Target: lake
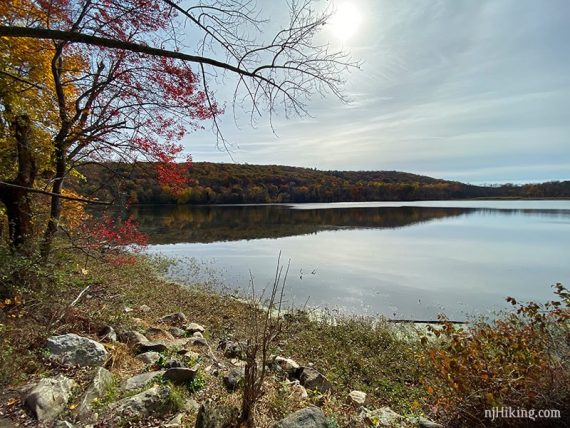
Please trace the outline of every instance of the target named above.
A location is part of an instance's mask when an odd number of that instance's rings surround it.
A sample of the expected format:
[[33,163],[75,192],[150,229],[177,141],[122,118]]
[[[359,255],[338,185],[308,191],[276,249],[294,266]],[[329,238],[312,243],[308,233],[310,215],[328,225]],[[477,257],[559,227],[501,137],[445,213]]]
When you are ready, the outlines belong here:
[[553,296],[550,285],[559,282],[570,285],[570,201],[457,201],[346,203],[232,206],[151,206],[134,208],[134,214],[151,240],[148,251],[183,260],[194,258],[194,268],[184,261],[169,273],[180,282],[193,283],[212,273],[227,286],[246,290],[252,273],[257,290],[267,286],[273,278],[279,252],[284,263],[291,259],[286,292],[288,304],[326,307],[343,312],[374,315],[379,314],[398,319],[433,320],[440,312],[452,319],[463,320],[472,315],[492,315],[496,310],[506,307],[505,296],[512,296],[520,300],[546,301]]

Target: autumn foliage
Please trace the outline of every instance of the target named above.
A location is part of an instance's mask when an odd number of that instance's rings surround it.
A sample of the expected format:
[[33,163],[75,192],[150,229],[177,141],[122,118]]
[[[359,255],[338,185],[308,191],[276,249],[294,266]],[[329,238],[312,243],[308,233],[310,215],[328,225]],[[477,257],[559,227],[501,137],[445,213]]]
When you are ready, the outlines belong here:
[[559,299],[541,305],[534,302],[520,304],[513,298],[506,299],[515,307],[516,311],[490,323],[480,323],[468,328],[458,327],[445,319],[442,328],[431,327],[430,331],[438,338],[433,344],[426,344],[428,350],[422,357],[431,362],[441,383],[433,377],[427,382],[426,389],[433,399],[433,412],[447,419],[451,426],[481,423],[484,417],[484,409],[509,406],[528,409],[557,409],[563,412],[570,410],[570,373],[568,369],[570,358],[570,293],[560,284],[556,284],[553,289]]

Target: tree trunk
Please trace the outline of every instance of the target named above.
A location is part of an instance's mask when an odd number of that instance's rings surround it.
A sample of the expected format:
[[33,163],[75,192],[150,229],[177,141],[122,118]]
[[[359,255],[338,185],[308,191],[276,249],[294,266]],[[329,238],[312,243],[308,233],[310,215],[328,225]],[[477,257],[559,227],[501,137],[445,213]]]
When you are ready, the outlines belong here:
[[17,147],[18,169],[16,178],[5,184],[0,184],[0,201],[5,204],[9,226],[9,241],[11,248],[15,251],[30,254],[33,248],[34,229],[32,219],[31,193],[28,189],[33,187],[37,172],[31,144],[32,138],[30,120],[27,115],[18,115],[11,124]]
[[61,199],[59,196],[61,194],[66,171],[66,164],[65,151],[61,147],[63,144],[56,146],[56,172],[52,189],[52,193],[54,193],[51,198],[50,217],[44,235],[43,241],[41,247],[41,254],[44,259],[48,258],[51,251],[54,236],[57,231],[61,214]]

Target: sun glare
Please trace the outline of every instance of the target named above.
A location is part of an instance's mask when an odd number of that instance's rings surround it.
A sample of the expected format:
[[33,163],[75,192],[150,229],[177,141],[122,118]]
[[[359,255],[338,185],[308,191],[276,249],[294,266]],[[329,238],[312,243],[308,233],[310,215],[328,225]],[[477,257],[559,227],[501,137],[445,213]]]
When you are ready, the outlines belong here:
[[330,21],[330,29],[335,36],[343,41],[346,41],[356,34],[360,27],[362,22],[362,15],[360,11],[353,3],[343,2],[338,5],[335,12]]

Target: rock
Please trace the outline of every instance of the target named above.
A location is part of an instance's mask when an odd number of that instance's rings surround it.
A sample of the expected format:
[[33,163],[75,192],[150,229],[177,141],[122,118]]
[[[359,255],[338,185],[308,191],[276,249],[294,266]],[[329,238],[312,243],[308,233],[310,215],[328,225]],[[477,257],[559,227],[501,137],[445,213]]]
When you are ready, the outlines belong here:
[[196,400],[192,399],[187,399],[184,403],[181,409],[182,410],[189,413],[195,413],[199,410],[200,406],[200,405]]
[[175,359],[171,359],[162,366],[165,368],[170,368],[183,367],[187,367],[180,361]]
[[184,414],[182,413],[178,413],[165,424],[164,427],[178,427],[182,426],[183,422]]
[[158,353],[164,352],[168,350],[168,346],[162,342],[153,342],[148,341],[144,342],[140,342],[136,344],[133,348],[134,352],[138,354],[149,352],[160,352]]
[[218,403],[209,400],[201,406],[198,412],[195,428],[230,428],[236,426],[236,422],[239,415],[239,411],[237,408]]
[[103,365],[107,357],[107,352],[102,344],[91,339],[73,334],[64,334],[66,335],[54,336],[47,339],[47,348],[51,353],[53,357],[68,365],[93,366]]
[[163,377],[168,380],[175,384],[183,384],[192,381],[195,377],[197,373],[197,368],[174,367],[166,370]]
[[148,339],[142,334],[136,331],[132,330],[130,331],[126,331],[118,334],[118,340],[121,342],[126,344],[130,346],[133,346],[139,343],[146,342],[148,342]]
[[186,331],[180,328],[176,327],[173,327],[168,330],[173,337],[178,338],[186,337]]
[[289,376],[297,378],[300,372],[301,367],[298,363],[291,359],[279,356],[276,356],[273,361],[276,366],[280,369],[287,373]]
[[231,364],[237,367],[244,367],[247,365],[246,361],[241,360],[236,358],[234,358],[230,360],[230,362]]
[[187,342],[192,346],[208,347],[208,344],[205,338],[201,337],[191,337],[189,341]]
[[181,326],[187,323],[187,319],[185,315],[181,312],[177,312],[179,313],[174,313],[166,315],[162,317],[157,322],[162,323],[167,324],[173,326]]
[[157,362],[161,357],[161,355],[157,352],[151,351],[140,354],[136,356],[136,360],[137,359],[148,365],[151,365]]
[[139,307],[139,311],[146,313],[151,311],[151,309],[148,305],[144,304]]
[[238,342],[228,341],[221,341],[217,349],[223,351],[223,356],[230,359],[234,358],[243,359],[243,354],[241,346]]
[[329,391],[332,387],[331,383],[329,382],[327,378],[315,369],[311,367],[305,367],[301,369],[299,380],[300,378],[301,385],[302,385],[309,390],[315,391],[315,390],[321,393],[325,393]]
[[72,389],[77,385],[74,381],[62,375],[49,378],[44,378],[29,391],[24,401],[25,406],[30,410],[39,421],[53,421],[59,414],[65,410],[67,403],[72,395]]
[[421,428],[444,428],[444,426],[428,419],[423,417],[420,417],[417,422],[418,422],[418,426]]
[[157,385],[153,386],[153,387],[133,396],[125,398],[112,405],[110,409],[114,415],[119,415],[137,417],[149,416],[151,414],[155,415],[164,413],[168,411],[168,403],[170,391],[168,387]]
[[317,407],[309,407],[300,410],[289,415],[285,418],[275,424],[272,428],[327,428],[327,422],[323,411]]
[[195,323],[191,323],[187,325],[186,325],[185,329],[188,334],[192,335],[197,332],[202,333],[204,333],[205,330],[204,327],[199,324]]
[[308,398],[308,394],[305,388],[297,382],[296,383],[292,383],[290,386],[291,396],[299,400],[303,400]]
[[125,313],[129,313],[133,311],[134,310],[130,307],[125,307],[124,310]]
[[194,332],[192,335],[192,337],[198,338],[202,338],[204,337],[202,333],[200,332]]
[[145,336],[151,341],[158,341],[162,340],[171,341],[175,339],[173,335],[169,332],[163,329],[155,327],[151,327],[145,331]]
[[361,420],[375,427],[384,426],[392,426],[400,424],[404,418],[400,415],[395,412],[389,407],[381,407],[380,409],[374,410],[370,410],[363,408],[361,414]]
[[113,327],[109,326],[105,326],[99,333],[100,340],[103,342],[116,342],[117,340],[117,335]]
[[[17,426],[12,420],[8,418],[0,417],[0,428],[16,428]],[[1,318],[0,320],[1,322]]]
[[234,368],[229,371],[225,376],[224,374],[223,381],[224,385],[228,391],[235,391],[243,382],[245,374],[245,370],[242,368]]
[[195,362],[200,358],[200,354],[189,350],[182,350],[178,352],[178,354],[188,360]]
[[93,401],[103,396],[109,389],[112,385],[114,380],[112,374],[107,369],[100,367],[96,369],[92,382],[81,399],[80,403],[77,410],[77,414],[82,418],[87,416],[91,412]]
[[140,389],[147,385],[155,378],[160,375],[164,374],[164,371],[151,371],[153,372],[148,372],[137,375],[126,380],[123,385],[123,389],[128,390]]
[[365,403],[367,398],[367,394],[364,392],[356,390],[350,392],[348,396],[351,403],[358,406],[363,406]]

